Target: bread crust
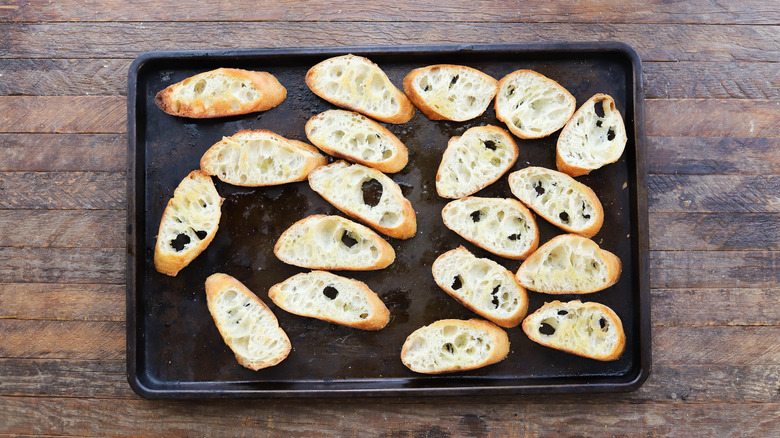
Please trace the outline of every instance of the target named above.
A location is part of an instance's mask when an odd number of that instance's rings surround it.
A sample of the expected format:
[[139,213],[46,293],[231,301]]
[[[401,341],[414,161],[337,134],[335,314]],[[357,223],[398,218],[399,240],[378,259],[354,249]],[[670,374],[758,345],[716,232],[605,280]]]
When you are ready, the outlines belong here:
[[[386,173],[394,173],[403,169],[408,162],[408,151],[405,145],[390,131],[385,127],[368,117],[354,111],[338,110],[329,110],[314,116],[307,121],[305,128],[306,136],[314,145],[327,154],[371,167]],[[337,112],[352,113],[359,117],[366,123],[379,132],[382,137],[394,145],[395,154],[390,160],[384,161],[371,161],[350,153],[331,144],[326,141],[323,141],[312,133],[314,126],[318,120],[328,113],[335,113]]]
[[[263,129],[259,130],[241,130],[229,137],[224,137],[205,152],[200,161],[201,170],[206,174],[213,175],[225,182],[232,185],[248,187],[256,187],[276,185],[306,180],[311,171],[327,163],[327,158],[315,147],[304,142],[286,138],[269,130]],[[251,136],[260,139],[269,139],[280,144],[286,145],[297,151],[299,156],[306,161],[297,175],[287,175],[277,180],[264,183],[253,182],[248,180],[244,182],[230,178],[220,173],[217,168],[219,164],[218,154],[224,149],[234,147],[225,143],[245,136]],[[258,164],[245,162],[238,164],[243,164],[248,167]]]
[[[622,323],[617,314],[610,308],[602,304],[594,302],[587,302],[583,303],[579,300],[575,300],[565,303],[556,300],[552,302],[546,303],[539,309],[527,317],[523,322],[522,329],[531,340],[545,346],[572,354],[601,361],[613,361],[618,359],[625,350],[626,338]],[[541,314],[549,309],[571,309],[572,307],[583,308],[593,308],[602,313],[617,330],[617,341],[615,347],[610,351],[604,354],[589,354],[582,350],[553,345],[545,341],[538,335],[538,331],[535,326]]]
[[[445,373],[467,371],[491,365],[501,361],[508,355],[510,344],[506,332],[495,324],[481,319],[473,318],[468,320],[450,319],[443,319],[418,329],[408,336],[402,348],[400,356],[402,361],[406,367],[415,372],[426,374],[440,374]],[[433,370],[425,370],[417,368],[413,364],[409,362],[409,357],[415,337],[424,335],[426,329],[434,328],[450,324],[474,329],[485,333],[490,337],[493,347],[489,356],[481,362],[470,366],[463,366],[457,365],[450,367]]]
[[593,167],[584,167],[571,163],[567,163],[561,152],[562,142],[572,129],[572,122],[578,118],[579,113],[589,107],[592,102],[599,101],[604,101],[609,105],[612,112],[617,112],[613,98],[606,94],[599,93],[590,98],[577,110],[564,127],[558,139],[556,146],[556,166],[559,171],[574,177],[588,174],[592,171],[617,161],[620,157],[627,141],[626,133],[622,118],[620,117],[620,123],[615,134],[618,138],[618,141],[622,143],[621,152],[614,160],[602,162],[599,166]]
[[[276,284],[269,289],[269,298],[279,307],[288,312],[301,316],[319,319],[333,324],[342,325],[358,329],[374,331],[379,330],[385,327],[389,321],[389,311],[378,295],[374,292],[364,283],[357,280],[339,276],[325,271],[313,271],[308,273],[301,273],[289,278],[281,283]],[[318,315],[313,312],[299,312],[286,305],[285,300],[285,294],[282,289],[285,283],[293,282],[300,278],[312,275],[324,275],[335,277],[335,281],[339,281],[348,283],[355,287],[359,288],[362,292],[372,310],[372,314],[371,318],[356,322],[340,319],[335,315]]]
[[[414,85],[414,82],[418,76],[435,69],[452,69],[472,73],[477,75],[485,81],[494,84],[493,98],[498,90],[498,81],[494,78],[476,69],[467,66],[447,64],[438,64],[415,69],[406,75],[403,81],[403,88],[405,93],[415,107],[419,110],[431,120],[441,120],[464,121],[473,119],[484,113],[485,109],[479,114],[473,117],[450,117],[436,110],[417,90]],[[486,107],[490,104],[489,100]]]
[[[338,216],[330,216],[322,214],[314,214],[298,221],[284,231],[274,246],[274,254],[282,261],[286,263],[305,268],[316,270],[337,270],[360,271],[383,269],[391,264],[395,259],[395,252],[391,245],[372,230],[366,226]],[[296,240],[295,232],[303,227],[307,226],[309,221],[318,221],[321,220],[329,220],[341,224],[346,227],[351,227],[357,230],[365,238],[375,243],[379,251],[379,257],[375,263],[368,265],[359,265],[359,266],[335,263],[327,264],[309,264],[297,262],[289,257],[282,251],[284,246]]]
[[[567,174],[550,169],[531,166],[511,173],[508,178],[511,192],[519,199],[538,215],[557,227],[569,233],[579,234],[579,235],[590,238],[598,233],[603,225],[604,217],[603,206],[595,193],[591,188],[580,182],[575,180]],[[569,184],[572,189],[586,197],[593,209],[594,221],[587,227],[580,229],[569,226],[562,222],[559,217],[557,218],[526,200],[521,189],[518,185],[519,181],[535,175],[550,175],[558,178]]]
[[[400,124],[409,121],[414,114],[415,108],[403,92],[394,86],[382,69],[376,64],[364,57],[348,54],[327,59],[313,66],[307,73],[305,77],[305,81],[310,90],[323,99],[337,106],[361,113],[367,116],[386,123]],[[354,61],[366,64],[376,73],[380,74],[392,88],[393,96],[400,105],[399,110],[393,114],[387,115],[381,114],[359,106],[334,96],[323,88],[323,84],[319,82],[324,69],[330,64],[342,62],[348,63]]]
[[[619,258],[612,253],[599,247],[596,243],[589,239],[579,235],[571,234],[563,234],[555,237],[540,247],[528,258],[521,265],[518,269],[516,276],[521,285],[529,289],[537,292],[549,294],[584,294],[598,292],[614,285],[619,279],[622,272],[622,264]],[[579,239],[585,239],[595,245],[600,255],[602,256],[607,269],[607,281],[596,287],[583,289],[583,288],[559,290],[542,289],[535,285],[530,285],[524,282],[521,276],[521,272],[528,268],[528,265],[536,262],[535,257],[541,257],[550,249],[555,247],[560,244],[564,244],[570,240],[577,240]]]
[[[521,323],[527,312],[528,306],[528,297],[525,289],[520,284],[513,273],[497,263],[489,259],[480,259],[505,274],[504,279],[512,284],[519,292],[519,302],[514,312],[504,317],[494,312],[489,312],[479,308],[472,302],[468,299],[474,300],[479,299],[477,292],[472,290],[473,293],[466,296],[455,290],[449,282],[452,278],[447,278],[448,282],[440,275],[436,275],[446,268],[442,265],[447,262],[448,257],[454,255],[465,255],[478,259],[462,246],[440,255],[433,263],[432,268],[434,279],[438,286],[454,299],[467,308],[484,318],[502,327],[509,328],[515,327]],[[465,278],[463,282],[469,282]]]
[[[207,298],[207,305],[214,321],[223,339],[226,343],[233,351],[239,364],[245,367],[256,371],[263,368],[274,366],[284,360],[289,354],[291,350],[291,344],[287,335],[281,327],[279,327],[278,320],[268,306],[242,283],[233,277],[222,273],[214,273],[206,279],[205,286]],[[253,362],[237,353],[227,339],[230,332],[225,325],[224,321],[217,317],[217,313],[213,306],[213,300],[216,294],[222,290],[229,287],[236,289],[246,297],[250,299],[259,305],[275,323],[281,335],[277,340],[283,344],[284,352],[271,360],[263,363]]]
[[[513,72],[500,79],[498,83],[498,92],[496,97],[494,106],[497,119],[506,124],[507,128],[517,137],[523,139],[531,139],[542,138],[550,135],[563,127],[567,121],[571,118],[575,110],[576,100],[573,95],[556,81],[537,72],[532,70],[521,69]],[[561,123],[536,134],[530,134],[520,129],[510,120],[511,114],[506,112],[503,105],[502,92],[509,84],[512,79],[519,74],[527,74],[542,79],[549,85],[561,93],[569,103],[570,110]]]
[[[337,161],[326,166],[322,166],[309,175],[309,184],[312,189],[341,211],[351,217],[390,237],[401,239],[407,239],[413,237],[416,233],[417,227],[416,214],[410,201],[404,197],[400,188],[392,179],[375,169],[357,164],[350,165],[344,161]],[[375,221],[359,212],[358,209],[348,203],[343,196],[324,190],[314,184],[313,179],[317,177],[317,172],[326,172],[330,169],[344,166],[351,167],[358,166],[363,167],[371,177],[380,182],[384,189],[389,189],[392,198],[396,204],[401,206],[403,221],[396,226],[392,227],[383,226],[380,222]]]
[[[268,110],[280,104],[286,97],[287,91],[271,73],[231,68],[218,68],[218,69],[198,74],[172,85],[158,92],[155,98],[155,102],[160,109],[168,114],[181,117],[194,118],[210,118],[232,116]],[[177,99],[177,92],[192,83],[196,83],[202,79],[207,80],[215,76],[242,81],[250,81],[259,92],[259,95],[249,102],[239,102],[238,108],[234,108],[233,104],[238,99],[234,99],[232,104],[227,95],[216,96],[213,104],[207,106],[207,101],[201,96],[190,99]]]
[[[220,210],[223,200],[218,194],[210,176],[199,170],[194,170],[187,175],[174,191],[174,195],[168,202],[158,227],[157,241],[155,245],[154,261],[155,269],[159,272],[171,276],[176,276],[178,272],[194,260],[201,253],[206,249],[216,235],[221,214]],[[166,251],[160,238],[163,233],[164,228],[173,213],[174,200],[187,196],[183,187],[183,183],[188,180],[197,180],[208,185],[212,195],[216,196],[218,200],[217,208],[218,212],[216,219],[217,223],[214,228],[214,232],[207,232],[206,236],[198,241],[190,248],[186,251],[180,251],[173,253]]]
[[[451,230],[471,243],[496,255],[515,260],[524,260],[537,249],[540,237],[538,227],[533,213],[521,202],[515,199],[509,198],[484,198],[469,196],[449,202],[442,210],[442,217],[444,225]],[[472,237],[464,233],[458,232],[448,213],[460,203],[471,201],[475,200],[487,202],[495,201],[508,204],[513,208],[519,210],[532,229],[533,238],[527,250],[520,254],[507,252]]]

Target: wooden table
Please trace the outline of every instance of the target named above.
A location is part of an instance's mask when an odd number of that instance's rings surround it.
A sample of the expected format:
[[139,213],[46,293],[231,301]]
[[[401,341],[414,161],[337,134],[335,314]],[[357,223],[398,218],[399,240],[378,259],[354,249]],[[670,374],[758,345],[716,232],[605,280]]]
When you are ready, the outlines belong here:
[[[780,3],[764,0],[667,2],[659,0],[636,6],[634,2],[452,1],[437,5],[418,0],[297,3],[287,0],[260,5],[248,0],[171,2],[108,0],[102,2],[7,0],[0,6],[0,435],[179,435],[432,436],[581,435],[778,436],[780,429],[780,189]],[[125,263],[126,75],[132,59],[150,50],[363,45],[547,42],[613,40],[630,44],[642,57],[645,81],[654,372],[636,393],[594,395],[228,401],[145,401],[132,391],[125,378]]]

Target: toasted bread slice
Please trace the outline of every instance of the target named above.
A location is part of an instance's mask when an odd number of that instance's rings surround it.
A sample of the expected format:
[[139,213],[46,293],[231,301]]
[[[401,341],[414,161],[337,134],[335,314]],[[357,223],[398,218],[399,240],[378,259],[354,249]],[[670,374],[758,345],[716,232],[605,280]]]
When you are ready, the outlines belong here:
[[565,231],[588,237],[596,235],[603,225],[604,215],[602,204],[592,189],[563,173],[540,167],[528,167],[509,174],[509,183],[511,192],[521,201],[549,222]]
[[196,169],[186,176],[175,190],[164,211],[160,224],[155,247],[154,262],[157,271],[166,275],[175,276],[202,252],[208,246],[215,236],[221,216],[222,199],[217,192],[211,177]]
[[316,95],[337,106],[355,111],[383,122],[396,124],[408,122],[414,114],[414,107],[407,97],[400,90],[394,86],[385,73],[374,63],[363,57],[348,54],[327,59],[313,66],[307,73],[305,79],[307,85]]
[[404,78],[403,87],[406,94],[415,106],[431,120],[441,120],[464,121],[473,119],[482,115],[498,91],[498,81],[492,77],[478,70],[469,67],[456,65],[432,65],[426,67],[414,69]]
[[405,366],[417,373],[434,374],[472,370],[502,361],[508,354],[510,345],[506,332],[490,322],[478,319],[463,320],[451,319],[443,319],[418,329],[408,336],[402,348],[401,359]]
[[610,252],[602,249],[590,239],[574,234],[558,235],[543,245],[523,262],[515,275],[522,286],[534,291],[551,294],[580,294],[597,292],[613,285],[617,282],[620,276],[622,267],[620,259]]
[[339,157],[368,166],[387,173],[397,172],[404,168],[408,161],[408,152],[406,146],[391,132],[386,128],[373,120],[353,111],[339,110],[328,110],[313,117],[308,121],[305,127],[307,137],[316,146],[327,154]]
[[291,344],[287,335],[279,326],[278,321],[270,309],[254,294],[239,281],[227,274],[217,273],[208,277],[205,283],[208,308],[222,337],[241,365],[252,370],[257,370],[276,365],[287,357],[291,349]]
[[357,271],[383,269],[391,264],[395,258],[395,253],[391,245],[369,228],[339,216],[312,215],[295,223],[281,235],[274,247],[274,253],[283,262],[305,268],[321,270],[352,270]]
[[286,97],[286,90],[273,75],[268,73],[228,68],[221,68],[198,74],[161,90],[155,97],[156,104],[162,111],[175,116],[194,118],[209,118],[231,116],[263,111],[270,109],[280,104]]
[[404,197],[400,188],[392,179],[375,169],[358,164],[349,164],[343,161],[338,161],[329,165],[318,168],[309,175],[309,183],[312,189],[341,211],[388,236],[401,239],[411,238],[417,232],[416,215],[411,203]]
[[233,185],[253,187],[275,185],[305,180],[312,170],[327,163],[327,159],[314,147],[302,142],[285,138],[268,130],[242,130],[232,136],[223,138],[206,151],[200,162],[201,170],[208,174],[217,176],[220,180]]
[[610,361],[617,360],[622,354],[625,348],[626,339],[623,327],[620,319],[612,309],[599,303],[574,300],[567,303],[556,301],[546,303],[538,310],[526,318],[522,325],[523,330],[531,340],[542,345],[577,355],[602,361]]
[[490,125],[470,128],[460,136],[452,137],[449,141],[436,175],[436,186],[439,196],[446,198],[459,198],[473,194],[493,183],[514,165],[519,153],[517,146],[511,135],[503,129]]
[[470,197],[466,197],[449,202],[442,211],[443,222],[447,227],[475,245],[502,257],[513,259],[525,259],[538,247],[539,239],[539,231],[533,213],[523,204],[515,199]]
[[432,265],[432,272],[437,285],[459,302],[481,316],[500,326],[509,328],[519,325],[526,314],[528,306],[528,297],[526,291],[517,281],[514,275],[501,265],[487,258],[478,258],[461,246],[439,256]]
[[576,100],[565,88],[550,78],[531,70],[518,70],[500,79],[499,84],[499,90],[496,96],[495,109],[497,118],[506,124],[509,130],[518,137],[524,139],[532,139],[545,137],[562,128],[571,117],[575,110]]
[[269,298],[277,305],[286,311],[297,315],[319,319],[337,324],[365,330],[378,330],[384,328],[389,321],[389,311],[381,300],[365,283],[333,274],[325,271],[313,271],[308,273],[301,273],[271,287],[269,291]]
[[627,140],[626,132],[622,116],[616,108],[613,98],[605,94],[596,94],[583,104],[576,112],[563,129],[557,141],[556,158],[556,163],[558,170],[572,176],[583,175],[618,160],[624,151]]

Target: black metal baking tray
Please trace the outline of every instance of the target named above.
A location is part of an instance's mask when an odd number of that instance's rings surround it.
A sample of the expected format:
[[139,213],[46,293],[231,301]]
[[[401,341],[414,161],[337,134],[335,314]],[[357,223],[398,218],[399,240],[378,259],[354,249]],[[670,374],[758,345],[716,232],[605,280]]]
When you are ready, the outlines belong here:
[[[640,59],[631,48],[618,42],[545,44],[316,48],[148,53],[137,58],[130,68],[128,86],[128,157],[127,374],[133,390],[147,398],[290,397],[480,394],[628,391],[638,388],[650,373],[650,320],[648,274],[648,237],[645,181],[643,96]],[[398,355],[405,339],[413,330],[439,319],[476,317],[435,285],[429,268],[435,257],[462,244],[481,257],[490,257],[514,272],[521,262],[498,258],[480,250],[444,227],[439,213],[448,200],[436,196],[435,173],[448,140],[473,126],[488,124],[503,126],[496,118],[492,105],[482,117],[463,123],[429,120],[418,111],[409,123],[386,126],[409,147],[409,165],[393,176],[418,213],[418,233],[410,240],[390,240],[398,259],[386,270],[344,274],[367,283],[387,305],[392,315],[388,327],[378,332],[366,332],[289,314],[274,306],[266,294],[270,286],[304,270],[281,263],[271,252],[275,241],[290,224],[312,213],[339,214],[304,182],[269,188],[238,188],[215,180],[218,192],[225,198],[219,230],[210,246],[175,278],[157,273],[153,265],[153,247],[163,209],[178,183],[192,170],[198,168],[201,155],[217,141],[242,129],[269,129],[286,137],[305,141],[304,124],[311,116],[334,107],[311,93],[303,82],[307,69],[325,58],[348,53],[366,56],[378,64],[399,88],[404,76],[415,67],[443,63],[472,66],[498,79],[517,69],[533,69],[559,82],[575,96],[578,106],[597,92],[611,94],[624,117],[629,141],[621,160],[578,179],[594,189],[606,209],[605,225],[593,240],[622,259],[623,273],[617,284],[596,294],[553,296],[530,292],[530,313],[552,299],[594,301],[608,305],[622,318],[627,338],[627,350],[617,362],[601,362],[563,353],[531,342],[518,327],[507,330],[512,345],[508,358],[497,364],[469,372],[435,376],[415,374],[403,366]],[[288,358],[276,366],[255,372],[241,367],[222,340],[206,308],[204,284],[207,275],[221,271],[241,280],[272,308],[294,346]],[[285,102],[269,111],[230,118],[198,120],[172,117],[157,109],[153,98],[158,91],[189,76],[220,66],[269,71],[289,90]],[[555,168],[556,133],[542,140],[518,140],[520,156],[512,171],[531,165]],[[506,176],[476,195],[511,197]],[[562,232],[540,219],[541,243]]]

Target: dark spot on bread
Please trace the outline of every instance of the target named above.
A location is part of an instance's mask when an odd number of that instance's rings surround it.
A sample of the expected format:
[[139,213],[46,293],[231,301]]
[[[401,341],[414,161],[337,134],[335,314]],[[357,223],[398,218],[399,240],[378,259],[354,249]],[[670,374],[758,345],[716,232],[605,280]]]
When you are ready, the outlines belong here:
[[598,127],[602,127],[602,120],[597,120],[596,122],[596,126]]
[[459,275],[455,277],[451,287],[452,287],[453,290],[457,290],[461,288],[462,286],[462,280],[460,276]]
[[454,348],[452,344],[451,343],[447,343],[444,345],[444,349],[450,354],[454,354]]
[[497,309],[499,306],[499,300],[497,295],[499,291],[501,285],[499,285],[495,287],[491,293],[492,297],[493,297],[491,303],[495,306],[493,307]]
[[570,218],[567,212],[561,212],[559,215],[560,220],[564,223],[569,223]]
[[545,193],[545,189],[542,187],[542,183],[541,181],[537,181],[533,186],[536,191],[537,195],[538,196],[539,196]]
[[348,231],[345,231],[342,236],[341,240],[343,244],[350,248],[357,244],[357,240],[352,237]]
[[323,291],[323,294],[328,298],[332,300],[333,300],[338,296],[339,292],[335,287],[331,286],[326,286]]
[[455,75],[452,79],[449,86],[450,86],[450,88],[455,85],[459,78],[459,75]]
[[182,251],[187,244],[191,241],[190,237],[187,234],[179,233],[175,239],[170,242],[171,247],[173,247],[177,252]]
[[615,137],[615,133],[611,127],[608,131],[607,135],[607,139],[608,141],[612,141]]
[[599,323],[601,329],[604,330],[605,330],[607,326],[607,322],[604,318],[600,318]]
[[508,237],[509,240],[514,241],[518,240],[521,236],[520,233],[516,233],[509,236]]
[[429,91],[431,89],[430,85],[426,85],[423,89],[423,91]]
[[483,141],[486,148],[495,151],[497,148],[496,144],[494,141],[490,140]]
[[195,231],[196,236],[201,240],[205,239],[208,234],[207,231],[201,230],[197,230],[199,231]]
[[554,334],[556,330],[550,324],[542,322],[539,328],[539,332],[544,335],[549,336]]
[[481,214],[478,210],[471,213],[470,216],[473,222],[479,222],[481,219]]
[[556,313],[559,315],[563,316],[568,314],[569,313],[565,310],[560,310]]
[[605,116],[604,108],[603,107],[603,102],[605,101],[598,101],[594,103],[594,110],[597,116],[597,117],[602,118]]
[[596,262],[592,262],[593,269],[594,268],[598,268],[598,263]]
[[251,303],[248,302],[244,304],[244,307],[249,307]]
[[515,91],[515,87],[512,86],[508,88],[507,96],[509,96],[513,95],[514,91]]
[[586,205],[583,201],[582,206],[582,214],[583,218],[588,219],[592,218],[591,217],[590,215],[585,213]]
[[383,192],[383,187],[381,183],[375,179],[372,178],[362,184],[361,188],[363,195],[363,202],[367,205],[371,207],[378,205],[381,199]]

